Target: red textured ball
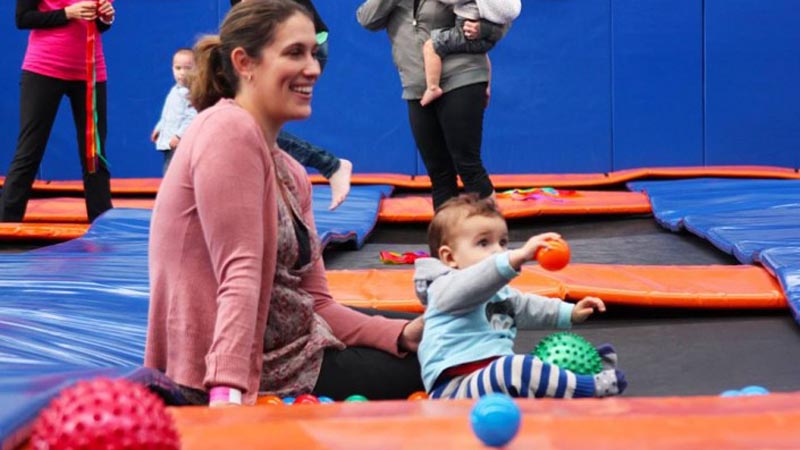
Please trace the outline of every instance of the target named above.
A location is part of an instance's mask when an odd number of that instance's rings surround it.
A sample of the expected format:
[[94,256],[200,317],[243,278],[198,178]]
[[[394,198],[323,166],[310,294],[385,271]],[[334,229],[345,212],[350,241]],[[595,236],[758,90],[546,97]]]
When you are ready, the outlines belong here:
[[102,450],[138,450],[142,449],[175,450],[180,449],[180,441],[172,417],[167,411],[161,399],[142,386],[124,379],[111,380],[103,378],[82,382],[65,390],[42,411],[33,427],[30,447],[35,450],[95,449]]
[[570,260],[570,250],[568,244],[562,239],[553,239],[546,242],[544,246],[539,248],[536,253],[535,257],[542,268],[552,271],[557,271],[562,269],[567,266]]

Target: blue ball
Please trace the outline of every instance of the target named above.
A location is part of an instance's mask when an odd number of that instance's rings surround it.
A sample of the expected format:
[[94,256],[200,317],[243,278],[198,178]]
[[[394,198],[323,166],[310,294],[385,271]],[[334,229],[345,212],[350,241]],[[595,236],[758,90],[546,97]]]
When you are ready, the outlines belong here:
[[737,397],[741,395],[740,391],[738,390],[726,390],[719,395],[722,397]]
[[283,401],[286,405],[293,405],[295,401],[295,397],[285,397],[284,396]]
[[769,391],[765,388],[761,386],[752,385],[742,388],[740,391],[741,395],[745,396],[764,395],[769,394]]
[[508,395],[493,393],[484,396],[477,401],[471,412],[470,419],[473,432],[485,445],[492,447],[503,447],[514,438],[519,430],[521,419],[520,409]]
[[324,396],[317,397],[321,404],[329,404],[334,403],[334,400],[332,398],[325,396]]

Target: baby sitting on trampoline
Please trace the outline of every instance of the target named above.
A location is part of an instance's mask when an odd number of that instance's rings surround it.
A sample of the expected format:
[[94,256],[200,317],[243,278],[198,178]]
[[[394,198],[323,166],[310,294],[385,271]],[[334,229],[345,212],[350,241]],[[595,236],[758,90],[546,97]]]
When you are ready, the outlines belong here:
[[519,292],[506,284],[518,274],[522,264],[532,259],[537,249],[550,239],[559,238],[556,233],[545,233],[530,238],[521,248],[508,251],[508,225],[491,198],[480,199],[473,193],[450,199],[437,210],[428,230],[428,239],[432,257],[416,259],[414,281],[417,295],[426,306],[423,337],[418,352],[424,385],[431,398],[475,398],[491,392],[503,393],[516,397],[603,397],[622,393],[627,385],[622,371],[616,369],[617,355],[609,344],[598,348],[604,369],[596,375],[581,375],[544,362],[535,356],[514,354],[513,349],[516,328],[569,328],[571,324],[585,321],[596,310],[605,311],[603,301],[594,297],[585,297],[574,305],[560,300]]

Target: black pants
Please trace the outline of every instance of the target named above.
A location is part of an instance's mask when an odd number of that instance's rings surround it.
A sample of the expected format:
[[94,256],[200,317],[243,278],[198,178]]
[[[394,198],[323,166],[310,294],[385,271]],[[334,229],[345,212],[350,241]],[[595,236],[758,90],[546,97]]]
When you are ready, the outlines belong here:
[[[325,350],[318,380],[312,392],[316,396],[327,396],[335,400],[343,400],[351,395],[360,394],[372,400],[405,399],[416,391],[425,391],[421,378],[421,370],[416,354],[409,354],[403,359],[377,349],[362,347],[348,347],[343,350]],[[179,385],[183,398],[178,404],[204,405],[208,403],[208,393]],[[363,308],[352,308],[369,315],[380,315],[391,318],[412,319],[417,315]],[[165,401],[175,401],[170,397],[164,396]]]
[[[70,102],[76,129],[79,157],[81,162],[87,212],[90,221],[112,207],[110,188],[110,174],[104,162],[100,159],[94,174],[88,173],[86,165],[86,83],[82,81],[68,81],[23,71],[20,84],[20,130],[15,154],[7,173],[0,201],[0,222],[22,222],[31,192],[33,182],[42,160],[58,109],[61,100],[65,94]],[[106,152],[105,141],[107,128],[106,113],[106,82],[97,82],[96,87],[96,99],[100,145],[104,157]]]
[[487,83],[477,83],[448,92],[428,106],[422,107],[417,100],[408,100],[409,118],[412,132],[421,156],[432,183],[432,192],[434,208],[438,207],[447,200],[458,195],[457,176],[460,176],[466,191],[478,193],[482,197],[492,195],[493,187],[481,159],[482,130]]
[[[376,349],[363,347],[349,347],[343,350],[326,350],[324,356],[319,377],[313,391],[314,395],[327,396],[335,400],[342,400],[353,394],[360,394],[371,400],[405,399],[414,391],[424,391],[419,362],[416,354],[409,354],[404,359]],[[368,309],[354,308],[366,314],[383,316],[393,318],[413,319],[416,315]]]

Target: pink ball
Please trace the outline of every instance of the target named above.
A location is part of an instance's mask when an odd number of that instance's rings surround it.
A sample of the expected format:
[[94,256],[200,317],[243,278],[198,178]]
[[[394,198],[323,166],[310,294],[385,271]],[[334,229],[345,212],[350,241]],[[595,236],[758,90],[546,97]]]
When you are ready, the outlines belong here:
[[112,380],[101,378],[81,382],[63,391],[40,414],[33,427],[30,447],[35,450],[61,450],[81,448],[112,450],[142,450],[146,449],[175,450],[180,449],[180,441],[172,417],[167,411],[161,399],[140,385],[124,379]]

